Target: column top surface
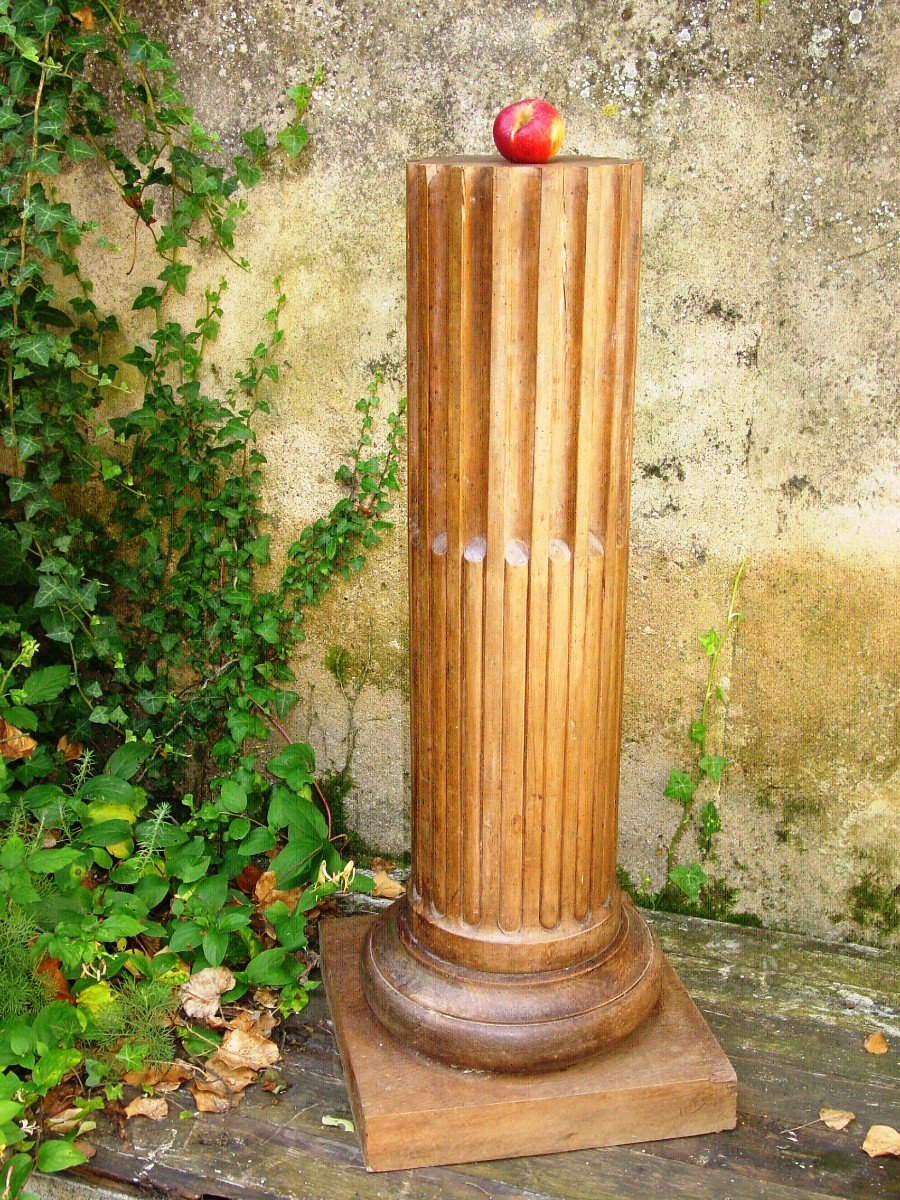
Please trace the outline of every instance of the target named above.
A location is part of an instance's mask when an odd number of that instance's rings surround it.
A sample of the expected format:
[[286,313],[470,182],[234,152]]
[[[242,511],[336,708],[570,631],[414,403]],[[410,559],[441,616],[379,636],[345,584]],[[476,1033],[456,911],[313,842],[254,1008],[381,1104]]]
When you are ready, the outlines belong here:
[[577,167],[592,169],[635,166],[644,164],[642,159],[626,159],[583,156],[559,156],[546,163],[517,163],[511,162],[498,155],[463,155],[426,157],[414,158],[407,161],[407,166],[467,166],[500,168],[514,170],[532,170],[551,171],[558,168]]

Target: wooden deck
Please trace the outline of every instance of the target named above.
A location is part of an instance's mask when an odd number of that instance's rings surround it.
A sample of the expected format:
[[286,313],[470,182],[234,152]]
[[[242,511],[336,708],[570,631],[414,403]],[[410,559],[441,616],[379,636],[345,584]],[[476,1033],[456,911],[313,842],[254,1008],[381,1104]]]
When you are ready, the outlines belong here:
[[[870,1124],[900,1125],[897,1066],[900,965],[895,954],[857,946],[837,947],[798,937],[678,917],[656,916],[652,922],[669,957],[733,1062],[739,1079],[739,1128],[731,1133],[610,1149],[386,1174],[365,1172],[354,1134],[321,1124],[323,1116],[351,1116],[321,991],[303,1015],[286,1028],[284,1075],[290,1087],[278,1096],[253,1088],[227,1116],[194,1116],[190,1097],[169,1096],[192,1112],[191,1119],[171,1119],[160,1125],[141,1119],[129,1122],[126,1141],[98,1129],[96,1154],[82,1176],[181,1196],[255,1200],[438,1200],[523,1197],[577,1200],[714,1200],[813,1200],[900,1197],[900,1159],[869,1159],[860,1148]],[[858,1119],[840,1133],[816,1122],[822,1106],[854,1111]],[[892,1051],[876,1057],[863,1050],[864,1037],[878,1028],[888,1035]]]

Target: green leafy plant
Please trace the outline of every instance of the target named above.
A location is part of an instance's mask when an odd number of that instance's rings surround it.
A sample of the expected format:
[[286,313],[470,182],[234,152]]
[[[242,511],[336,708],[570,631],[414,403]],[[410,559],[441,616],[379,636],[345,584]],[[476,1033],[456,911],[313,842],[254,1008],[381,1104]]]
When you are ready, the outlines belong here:
[[[686,866],[678,862],[678,849],[684,836],[693,823],[702,856],[706,857],[711,851],[714,837],[721,829],[721,818],[718,806],[720,784],[728,760],[711,746],[710,729],[715,704],[726,705],[726,696],[718,680],[718,670],[721,651],[733,637],[743,617],[737,606],[740,588],[746,568],[746,559],[742,559],[734,578],[723,633],[711,629],[700,637],[700,644],[708,661],[707,676],[699,718],[690,723],[689,737],[696,750],[696,773],[673,769],[663,794],[681,805],[680,819],[668,846],[666,868],[667,881],[675,887],[690,901],[695,902],[708,879],[701,863],[696,861]],[[696,810],[696,796],[702,786],[708,798],[697,816]]]
[[[688,733],[697,759],[692,770],[672,768],[663,795],[680,806],[680,817],[666,850],[666,877],[662,887],[654,892],[648,876],[637,887],[623,869],[619,871],[619,881],[638,903],[653,909],[681,911],[739,919],[743,923],[759,923],[749,914],[731,914],[730,909],[734,899],[734,889],[723,888],[721,881],[710,879],[702,864],[712,853],[715,837],[722,828],[719,800],[720,785],[729,762],[722,752],[727,695],[719,681],[720,659],[723,649],[731,643],[744,616],[738,607],[738,598],[747,563],[745,558],[739,565],[733,581],[723,632],[711,628],[698,640],[707,660],[707,675],[699,717],[691,722]],[[701,859],[685,863],[679,861],[679,849],[686,834],[693,829]],[[718,715],[721,727],[716,737],[711,731]],[[698,798],[704,800],[698,812]]]
[[[3,460],[9,496],[0,513],[0,982],[15,980],[0,1010],[0,1138],[5,1200],[17,1200],[33,1167],[58,1171],[83,1159],[75,1144],[100,1098],[79,1098],[80,1116],[67,1137],[47,1139],[35,1119],[40,1098],[73,1079],[113,1096],[118,1075],[169,1056],[198,1035],[172,1023],[172,992],[189,972],[225,964],[234,978],[230,1001],[259,986],[275,991],[282,1013],[302,1008],[309,989],[304,916],[335,891],[370,887],[336,851],[310,748],[290,742],[283,722],[297,698],[290,663],[309,609],[334,580],[357,573],[389,524],[403,434],[403,405],[379,424],[380,373],[358,403],[359,435],[335,475],[339,500],[289,546],[283,568],[259,582],[270,563],[270,535],[262,498],[265,461],[254,428],[281,376],[282,313],[288,300],[279,281],[240,370],[222,382],[207,361],[225,315],[226,280],[193,296],[195,255],[218,253],[236,269],[246,269],[235,235],[250,190],[276,161],[302,153],[310,86],[292,87],[289,122],[270,143],[260,126],[243,134],[243,152],[228,158],[185,101],[166,47],[147,37],[121,4],[98,0],[0,0],[0,327]],[[64,196],[63,177],[74,171],[105,178],[110,198],[132,221],[130,311],[144,321],[142,334],[126,337],[121,315],[99,301],[84,250],[118,253]],[[264,906],[252,886],[263,874],[274,879],[273,898]],[[273,731],[288,744],[267,762],[261,751]]]

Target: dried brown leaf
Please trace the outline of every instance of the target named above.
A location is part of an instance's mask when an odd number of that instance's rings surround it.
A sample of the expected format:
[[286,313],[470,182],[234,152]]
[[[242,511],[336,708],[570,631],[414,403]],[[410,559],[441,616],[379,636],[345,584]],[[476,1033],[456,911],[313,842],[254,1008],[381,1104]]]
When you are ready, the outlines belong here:
[[275,1016],[269,1011],[257,1011],[242,1009],[227,1021],[230,1028],[254,1034],[262,1038],[268,1038],[277,1024]]
[[277,901],[283,902],[291,913],[293,913],[300,898],[307,888],[302,887],[286,890],[277,889],[275,873],[271,871],[267,871],[260,876],[254,888],[254,896],[261,909],[265,909],[268,905]]
[[68,763],[80,759],[83,753],[83,746],[81,742],[77,741],[71,742],[66,734],[59,738],[56,749],[64,755],[64,762]]
[[155,1121],[163,1121],[168,1114],[168,1104],[166,1099],[147,1096],[139,1096],[125,1106],[125,1113],[128,1118],[145,1117]]
[[867,1052],[872,1054],[879,1055],[887,1053],[889,1049],[889,1045],[883,1032],[879,1030],[874,1032],[865,1039],[864,1046]]
[[253,1068],[233,1064],[227,1060],[218,1059],[214,1057],[207,1062],[207,1067],[225,1086],[230,1095],[239,1095],[257,1079],[259,1073]]
[[196,1080],[189,1089],[194,1099],[195,1105],[198,1111],[210,1113],[223,1113],[228,1111],[231,1106],[229,1091],[225,1083],[217,1078],[212,1080]]
[[192,1077],[193,1072],[184,1062],[147,1067],[143,1069],[126,1073],[123,1078],[127,1084],[142,1088],[151,1088],[155,1093],[164,1094],[175,1091],[180,1085]]
[[95,19],[94,14],[90,6],[86,4],[80,9],[72,12],[71,16],[81,24],[82,28],[85,32],[91,32],[95,27]]
[[273,1009],[277,1008],[280,1001],[279,994],[272,988],[265,986],[257,987],[253,992],[253,999],[262,1007],[268,1009]]
[[10,761],[22,758],[26,759],[30,758],[38,743],[31,737],[5,720],[0,717],[0,757]]
[[261,867],[254,863],[248,863],[235,878],[235,885],[248,896],[253,895],[256,886],[263,873]]
[[883,1125],[872,1125],[867,1134],[862,1148],[871,1158],[887,1156],[900,1156],[900,1133],[891,1126]]
[[72,1131],[80,1125],[83,1115],[83,1110],[73,1107],[68,1108],[46,1120],[46,1127],[56,1133],[64,1134]]
[[219,1010],[221,995],[234,987],[236,981],[231,971],[224,967],[209,967],[203,969],[194,975],[181,987],[182,1009],[189,1016],[202,1019],[210,1019],[216,1016]]
[[87,1159],[93,1158],[96,1152],[96,1148],[90,1143],[80,1140],[76,1140],[73,1144],[76,1149]]
[[389,876],[386,871],[375,871],[373,878],[374,884],[373,896],[382,898],[395,899],[403,895],[406,890],[405,885]]
[[849,1111],[830,1108],[822,1108],[819,1114],[819,1118],[829,1129],[836,1130],[841,1130],[855,1120],[855,1114]]
[[272,896],[276,889],[276,877],[274,871],[265,871],[258,879],[254,888],[254,894],[255,898],[259,904],[264,906],[272,901]]
[[275,1064],[280,1059],[280,1053],[276,1043],[265,1037],[239,1028],[229,1030],[211,1061],[225,1064],[231,1067],[248,1067],[254,1070],[262,1070]]

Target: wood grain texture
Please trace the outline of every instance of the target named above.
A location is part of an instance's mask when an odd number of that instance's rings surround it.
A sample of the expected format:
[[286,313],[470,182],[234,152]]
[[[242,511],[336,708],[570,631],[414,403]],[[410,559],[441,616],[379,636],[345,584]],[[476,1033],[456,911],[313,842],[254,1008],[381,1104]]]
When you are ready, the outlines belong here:
[[623,906],[614,880],[616,826],[642,164],[580,159],[524,168],[493,160],[426,160],[408,166],[408,349],[410,390],[410,558],[413,868],[411,892],[371,931],[365,958],[371,1006],[395,1036],[445,1061],[500,1070],[555,1069],[626,1036],[650,1013],[659,995],[659,956],[637,913]]
[[[547,948],[554,965],[596,954],[616,933],[614,875],[634,358],[642,169],[639,162],[581,161],[517,168],[475,159],[410,163],[408,179],[410,446],[410,582],[413,733],[413,861],[417,863],[410,902],[418,917],[417,931],[437,954],[462,940],[473,943],[471,965],[518,971],[522,941]],[[477,585],[465,564],[467,546],[484,545]],[[481,588],[482,629],[475,632],[475,587]]]
[[601,1055],[587,1058],[560,1072],[518,1075],[462,1071],[426,1058],[387,1035],[367,1003],[361,953],[372,918],[360,917],[325,921],[321,931],[326,984],[356,1125],[367,1164],[373,1171],[521,1156],[700,1134],[734,1127],[736,1120],[736,1081],[735,1072],[670,967],[664,967],[662,999],[656,1012],[632,1036]]

